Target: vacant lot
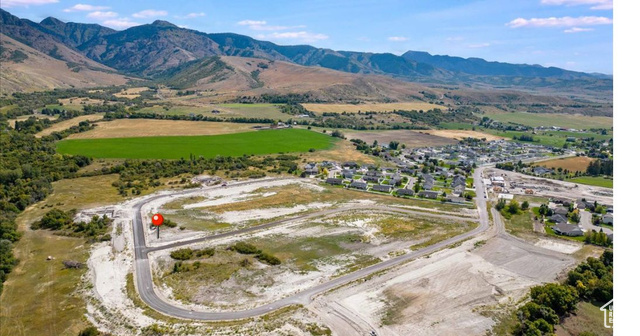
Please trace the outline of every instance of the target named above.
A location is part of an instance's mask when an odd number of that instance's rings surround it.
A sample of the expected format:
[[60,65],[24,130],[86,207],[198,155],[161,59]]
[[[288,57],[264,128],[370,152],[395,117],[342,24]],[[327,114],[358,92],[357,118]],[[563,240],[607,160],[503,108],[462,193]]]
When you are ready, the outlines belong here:
[[613,125],[613,118],[607,117],[595,117],[581,115],[542,113],[533,113],[515,112],[515,113],[491,111],[486,113],[486,116],[498,121],[506,123],[511,122],[525,125],[533,127],[544,126],[554,126],[578,129],[601,128],[611,128]]
[[119,119],[112,121],[98,123],[97,127],[91,131],[70,135],[68,139],[120,138],[125,138],[134,135],[138,137],[157,136],[178,136],[201,135],[214,135],[245,132],[251,131],[256,124],[234,123],[226,123],[198,121],[161,120],[144,119]]
[[380,158],[365,154],[357,150],[355,146],[350,141],[338,140],[332,148],[327,150],[311,152],[303,154],[303,157],[308,161],[322,161],[326,160],[331,161],[343,162],[348,160],[356,162],[360,164],[378,164],[383,166],[385,162]]
[[390,112],[394,110],[423,110],[425,111],[437,108],[446,109],[444,106],[422,102],[403,102],[399,103],[384,103],[376,104],[372,103],[368,104],[303,104],[306,109],[313,112],[323,113],[324,112],[352,112],[356,113],[360,111],[363,112],[369,111],[376,112]]
[[420,131],[423,133],[445,138],[454,139],[458,140],[466,138],[473,138],[480,139],[484,138],[488,141],[505,139],[503,138],[505,137],[485,133],[471,130],[431,130],[427,131]]
[[335,139],[323,134],[300,129],[283,129],[220,135],[206,136],[141,137],[131,138],[87,139],[78,139],[64,140],[57,143],[57,149],[60,153],[84,155],[96,158],[133,158],[156,159],[176,159],[185,158],[191,155],[208,157],[225,156],[260,155],[289,152],[306,152],[312,148],[319,150],[331,148]]
[[52,134],[54,132],[58,132],[63,131],[73,126],[77,126],[80,122],[85,121],[93,121],[98,120],[103,118],[103,114],[91,114],[89,115],[85,115],[66,120],[53,124],[51,127],[47,128],[36,134],[36,137],[40,137]]
[[440,146],[457,143],[456,141],[447,137],[438,136],[429,134],[425,131],[401,130],[393,130],[391,131],[354,131],[345,133],[345,136],[349,139],[360,139],[365,141],[370,144],[377,140],[380,144],[387,144],[392,141],[396,141],[410,148],[433,146]]
[[595,161],[595,159],[584,156],[578,156],[580,157],[575,157],[555,159],[546,161],[538,162],[535,164],[549,168],[559,168],[566,169],[572,172],[578,171],[585,172],[590,162]]

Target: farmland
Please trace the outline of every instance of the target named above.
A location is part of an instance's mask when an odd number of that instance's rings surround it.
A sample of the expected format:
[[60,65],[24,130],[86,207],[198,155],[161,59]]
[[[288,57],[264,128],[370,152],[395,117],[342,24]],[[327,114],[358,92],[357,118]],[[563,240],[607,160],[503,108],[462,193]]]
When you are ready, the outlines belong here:
[[367,111],[376,112],[390,112],[394,110],[423,110],[425,111],[438,108],[446,110],[446,107],[434,104],[422,102],[405,102],[401,103],[359,104],[303,104],[304,107],[310,111],[319,113],[330,112],[352,112],[356,113],[359,111],[363,112]]
[[583,176],[579,177],[573,178],[567,181],[583,184],[604,187],[609,188],[613,188],[613,181],[614,180],[603,177],[597,177]]
[[595,161],[595,159],[584,156],[578,156],[574,157],[556,159],[540,162],[537,164],[549,168],[559,168],[566,169],[571,172],[580,171],[582,172],[586,170],[590,162]]
[[178,104],[166,107],[158,105],[141,109],[139,112],[144,113],[150,112],[168,115],[179,115],[200,114],[211,117],[215,116],[229,118],[241,117],[250,118],[267,118],[277,120],[288,120],[293,116],[281,112],[277,104],[248,104],[232,103],[226,104],[204,105],[200,104],[196,105],[188,105],[185,101],[184,105]]
[[582,115],[543,113],[534,113],[516,112],[512,113],[506,112],[493,112],[486,112],[486,116],[494,120],[506,123],[515,123],[533,127],[544,126],[553,126],[579,129],[602,128],[611,128],[613,124],[613,118],[608,117],[596,116],[591,117]]
[[56,123],[50,127],[43,130],[35,135],[36,137],[40,137],[52,134],[52,133],[57,132],[63,131],[73,126],[77,126],[80,122],[85,121],[93,121],[98,120],[102,118],[102,114],[91,114],[89,115],[84,115],[73,118]]
[[191,155],[209,157],[224,156],[260,155],[290,152],[305,152],[312,148],[319,150],[331,148],[335,140],[327,135],[300,129],[284,129],[209,136],[140,137],[132,138],[90,139],[74,139],[57,142],[57,149],[59,153],[84,155],[96,158],[131,158],[160,159],[176,159],[185,158]]
[[129,137],[133,134],[139,137],[156,136],[214,135],[253,131],[252,127],[258,124],[196,121],[164,120],[142,119],[118,119],[107,122],[100,122],[95,129],[85,132],[71,135],[69,139],[113,138],[124,138]]

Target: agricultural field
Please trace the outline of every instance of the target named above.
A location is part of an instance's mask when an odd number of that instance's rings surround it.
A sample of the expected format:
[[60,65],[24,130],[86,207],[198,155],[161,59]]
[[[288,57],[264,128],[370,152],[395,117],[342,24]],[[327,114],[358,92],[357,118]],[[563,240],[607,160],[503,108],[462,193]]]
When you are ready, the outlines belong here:
[[[53,183],[53,193],[44,200],[29,207],[16,219],[23,236],[14,246],[15,255],[20,259],[20,263],[13,271],[9,280],[5,282],[0,304],[0,325],[8,327],[2,329],[1,336],[24,335],[75,335],[89,324],[84,320],[85,304],[78,290],[84,270],[73,270],[62,267],[61,261],[67,260],[86,261],[90,246],[84,239],[56,236],[48,231],[38,230],[34,231],[29,229],[29,225],[40,218],[53,207],[63,210],[80,209],[110,204],[121,201],[122,197],[117,194],[117,190],[110,185],[118,179],[116,175],[100,176],[61,180]],[[47,260],[47,256],[53,256],[55,260]]]
[[26,115],[20,116],[16,118],[10,119],[7,120],[10,126],[15,128],[15,125],[16,121],[22,121],[26,120],[31,117],[35,117],[39,119],[45,119],[54,120],[58,117],[42,114],[33,114],[31,115]]
[[309,111],[320,113],[329,112],[351,112],[356,113],[360,111],[365,112],[369,111],[374,112],[390,112],[396,110],[423,110],[425,111],[437,108],[446,110],[445,106],[422,102],[402,102],[398,103],[383,103],[375,104],[377,103],[354,104],[302,104]]
[[569,182],[573,182],[577,183],[608,188],[613,188],[613,179],[609,178],[602,177],[582,176],[581,177],[577,177],[567,180]]
[[147,87],[135,87],[133,88],[128,88],[124,89],[120,92],[114,94],[114,96],[121,98],[123,97],[126,98],[130,99],[134,99],[140,96],[140,93],[150,89]]
[[336,140],[327,135],[300,129],[283,129],[275,130],[206,136],[174,136],[123,138],[95,139],[76,139],[64,140],[57,143],[57,151],[64,154],[75,154],[88,156],[96,158],[133,158],[156,159],[175,159],[186,158],[191,155],[209,157],[226,156],[259,155],[293,152],[306,152],[312,149],[321,150],[331,148]]
[[564,158],[548,160],[546,161],[536,162],[536,164],[544,167],[551,168],[559,168],[566,169],[571,172],[575,172],[577,171],[584,172],[592,161],[595,161],[595,159],[584,156],[575,156],[577,157]]
[[87,139],[110,138],[126,138],[135,135],[139,137],[168,136],[215,135],[255,131],[253,127],[259,124],[194,121],[168,120],[140,119],[119,119],[111,121],[98,123],[95,129],[85,132],[73,134],[67,139]]
[[73,126],[77,126],[80,122],[85,121],[94,121],[102,119],[104,114],[102,113],[98,113],[96,114],[92,114],[79,116],[71,119],[66,120],[53,124],[52,126],[45,129],[35,135],[36,137],[40,137],[49,135],[55,132],[63,131]]
[[613,125],[613,118],[609,117],[564,114],[542,113],[508,112],[490,110],[492,111],[486,111],[485,116],[497,121],[508,123],[510,122],[533,127],[544,126],[553,126],[577,129],[604,128],[609,130]]
[[205,105],[201,104],[193,105],[173,105],[166,108],[160,105],[141,109],[138,111],[142,113],[149,112],[167,115],[180,115],[201,114],[208,117],[235,118],[235,117],[254,118],[267,118],[277,120],[287,120],[293,118],[294,116],[281,112],[277,104],[246,104],[235,103],[231,104],[217,104]]
[[440,146],[457,143],[458,142],[449,138],[430,134],[432,131],[397,130],[390,130],[388,131],[351,131],[345,132],[346,139],[360,139],[370,144],[377,140],[381,144],[387,144],[393,141],[397,141],[402,144],[404,144],[409,148],[413,148],[431,146]]
[[466,138],[471,138],[480,139],[484,138],[488,141],[499,140],[504,139],[504,137],[499,135],[494,135],[486,133],[480,131],[466,130],[430,130],[428,131],[420,131],[423,133],[432,135],[451,139],[460,140]]

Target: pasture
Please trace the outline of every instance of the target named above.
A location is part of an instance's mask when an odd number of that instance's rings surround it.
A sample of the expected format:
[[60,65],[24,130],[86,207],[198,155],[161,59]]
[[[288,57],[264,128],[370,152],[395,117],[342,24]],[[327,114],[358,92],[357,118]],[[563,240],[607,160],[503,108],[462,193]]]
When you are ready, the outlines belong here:
[[233,118],[239,117],[250,118],[267,118],[277,120],[288,120],[294,116],[288,114],[282,113],[278,107],[278,104],[247,104],[233,103],[231,104],[218,104],[206,105],[202,104],[194,105],[182,105],[178,104],[168,107],[166,110],[164,106],[157,105],[152,107],[147,107],[140,110],[141,113],[150,112],[167,115],[180,115],[201,114],[208,117]]
[[590,162],[595,161],[595,159],[584,156],[575,156],[577,157],[564,158],[549,160],[536,163],[543,167],[552,168],[559,168],[566,169],[571,172],[579,171],[584,172],[587,168]]
[[259,124],[194,121],[168,120],[140,119],[118,119],[111,121],[98,123],[96,128],[87,132],[72,134],[68,139],[116,138],[125,138],[134,135],[138,137],[157,136],[178,136],[215,135],[253,131],[253,127]]
[[602,187],[609,188],[613,188],[613,179],[603,177],[581,176],[582,177],[578,177],[567,180],[567,181],[576,183],[589,185]]
[[58,153],[82,155],[97,158],[164,159],[174,159],[187,158],[191,155],[207,157],[224,156],[260,155],[293,152],[306,152],[312,148],[318,150],[331,148],[336,139],[323,134],[301,129],[282,129],[230,134],[206,136],[176,136],[121,138],[95,139],[74,139],[64,140],[57,143]]
[[496,111],[492,110],[485,113],[486,116],[494,120],[506,123],[510,122],[533,127],[544,126],[553,126],[579,129],[602,128],[610,129],[613,125],[613,118],[600,116],[592,116],[565,114],[543,113],[510,112]]
[[351,112],[356,113],[359,111],[364,112],[368,111],[375,112],[390,112],[394,110],[423,110],[425,111],[437,108],[444,110],[446,110],[445,106],[438,105],[424,102],[401,102],[397,103],[385,103],[345,104],[320,104],[316,103],[306,104],[302,104],[307,110],[318,113],[329,112]]

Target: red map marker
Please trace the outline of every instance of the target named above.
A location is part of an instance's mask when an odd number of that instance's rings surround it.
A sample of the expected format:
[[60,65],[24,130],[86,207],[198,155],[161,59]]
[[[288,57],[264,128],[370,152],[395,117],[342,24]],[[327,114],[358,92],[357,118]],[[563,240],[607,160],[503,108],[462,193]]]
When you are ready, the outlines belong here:
[[158,213],[159,214],[154,214],[152,217],[152,224],[155,226],[159,226],[163,224],[164,219],[162,215]]

